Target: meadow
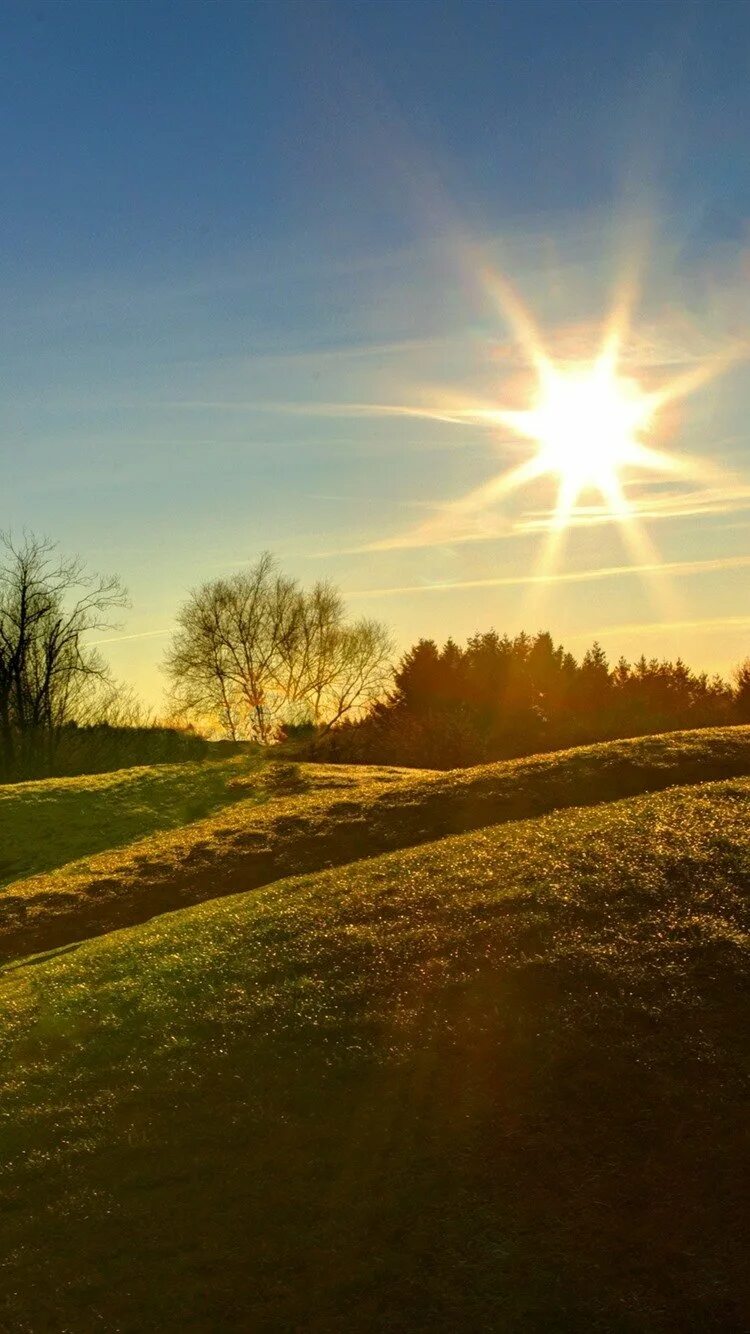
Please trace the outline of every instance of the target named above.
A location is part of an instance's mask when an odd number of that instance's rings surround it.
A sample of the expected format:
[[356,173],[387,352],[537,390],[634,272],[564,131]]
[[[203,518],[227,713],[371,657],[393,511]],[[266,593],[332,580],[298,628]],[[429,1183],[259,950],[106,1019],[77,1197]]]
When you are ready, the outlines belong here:
[[[504,821],[522,819],[569,805],[587,805],[675,785],[750,773],[750,727],[676,733],[607,743],[447,773],[368,766],[268,764],[265,768],[243,758],[203,770],[192,765],[124,772],[110,781],[121,802],[112,801],[110,823],[102,822],[98,802],[109,790],[106,781],[70,779],[6,789],[11,824],[20,811],[37,811],[46,797],[49,828],[62,827],[69,806],[81,801],[74,862],[62,865],[71,835],[51,833],[41,855],[32,828],[39,817],[29,814],[17,862],[26,857],[29,872],[40,854],[54,870],[19,876],[0,890],[0,959],[53,947],[148,919],[158,913],[280,879]],[[148,838],[132,839],[138,819],[134,810],[144,790],[162,791],[161,830]],[[192,792],[194,818],[182,824],[187,792]],[[198,820],[198,803],[214,802],[214,814]],[[133,842],[124,838],[125,819]],[[113,831],[112,843],[99,852]]]
[[0,1334],[750,1334],[750,603],[750,152],[750,0],[12,0],[2,8],[3,500],[0,539]]
[[[364,1330],[651,1331],[740,1329],[750,1313],[743,1240],[748,1219],[740,1165],[746,1153],[750,728],[739,728],[614,743],[442,775],[281,765],[234,775],[251,790],[207,817],[5,887],[3,900],[26,897],[44,932],[64,918],[69,939],[33,956],[8,933],[0,981],[2,1122],[0,1327],[15,1330],[342,1330]],[[149,921],[108,931],[119,896]],[[191,906],[157,915],[169,877]]]
[[216,760],[126,768],[100,774],[0,785],[0,886],[21,877],[48,870],[101,850],[122,846],[162,829],[182,826],[246,797],[261,765],[257,759],[241,756]]

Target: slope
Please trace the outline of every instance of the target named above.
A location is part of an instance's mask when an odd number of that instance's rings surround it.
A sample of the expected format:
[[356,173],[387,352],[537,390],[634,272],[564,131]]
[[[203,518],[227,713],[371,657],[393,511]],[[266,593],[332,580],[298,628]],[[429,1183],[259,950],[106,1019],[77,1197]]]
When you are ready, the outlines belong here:
[[143,921],[156,914],[227,893],[250,889],[289,875],[311,871],[503,821],[516,820],[566,806],[591,804],[675,785],[750,773],[750,726],[679,733],[609,743],[443,774],[397,770],[304,766],[303,792],[258,807],[257,796],[184,828],[152,836],[125,849],[110,851],[57,872],[14,882],[1,895],[0,959],[15,957]]
[[308,765],[303,775],[294,764],[269,762],[259,753],[180,763],[128,768],[100,774],[0,785],[0,886],[37,873],[43,873],[99,852],[124,847],[160,831],[181,828],[243,800],[259,803],[293,792],[326,788],[356,788],[375,776],[394,782],[415,772],[384,767],[366,771],[359,767]]
[[0,786],[0,884],[54,868],[100,850],[121,846],[162,829],[177,827],[210,814],[233,801],[248,797],[248,785],[259,775],[260,761],[254,757],[241,756],[216,760],[135,767],[107,773],[68,778],[55,778]]
[[748,1219],[741,1166],[747,1152],[747,892],[750,885],[750,780],[739,780],[662,793],[485,830],[213,902],[6,969],[0,983],[4,1028],[0,1326],[20,1332],[47,1329],[322,1331],[666,1331],[740,1329],[750,1316],[744,1245]]

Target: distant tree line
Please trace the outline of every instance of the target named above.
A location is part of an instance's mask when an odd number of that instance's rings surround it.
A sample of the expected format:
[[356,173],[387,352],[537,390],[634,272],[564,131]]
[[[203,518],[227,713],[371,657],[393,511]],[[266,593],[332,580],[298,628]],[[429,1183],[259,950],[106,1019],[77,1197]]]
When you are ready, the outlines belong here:
[[151,763],[197,755],[205,750],[205,741],[170,728],[154,726],[130,691],[117,684],[89,636],[111,627],[113,614],[126,605],[126,594],[118,578],[92,575],[78,558],[61,557],[52,542],[28,536],[19,542],[0,534],[0,782],[51,775],[103,771],[135,763]]
[[282,572],[267,552],[246,569],[206,583],[190,592],[177,615],[177,625],[164,664],[169,683],[168,723],[150,717],[130,691],[114,680],[91,636],[113,626],[113,616],[128,603],[119,578],[92,575],[78,558],[61,557],[52,542],[27,536],[20,543],[0,534],[0,781],[198,758],[209,752],[206,737],[235,745],[293,740],[299,755],[352,762],[452,767],[630,735],[750,722],[750,659],[730,682],[691,671],[682,661],[647,659],[611,665],[597,643],[578,660],[546,634],[502,636],[493,631],[472,636],[464,647],[421,639],[393,670],[389,633],[378,621],[348,618],[340,593],[324,581],[306,589]]
[[113,628],[113,618],[128,602],[119,578],[93,575],[78,557],[62,557],[54,543],[28,535],[19,541],[0,533],[0,782],[197,758],[209,753],[207,738],[221,738],[234,745],[250,742],[268,745],[284,738],[290,729],[311,729],[320,738],[344,719],[361,715],[383,696],[392,679],[390,636],[382,625],[369,619],[348,620],[339,591],[325,582],[306,589],[282,573],[268,553],[244,571],[205,584],[190,593],[180,610],[165,666],[170,685],[168,723],[149,715],[130,690],[115,681],[92,636]]
[[316,740],[309,750],[320,758],[352,762],[389,763],[430,767],[453,767],[621,737],[673,730],[750,722],[750,660],[738,669],[733,682],[691,671],[681,659],[670,661],[642,656],[632,664],[621,658],[613,668],[597,642],[578,660],[545,633],[501,636],[494,631],[473,635],[462,649],[449,639],[440,649],[433,640],[421,640],[401,659],[389,697],[377,703],[364,719],[340,727],[328,737]]

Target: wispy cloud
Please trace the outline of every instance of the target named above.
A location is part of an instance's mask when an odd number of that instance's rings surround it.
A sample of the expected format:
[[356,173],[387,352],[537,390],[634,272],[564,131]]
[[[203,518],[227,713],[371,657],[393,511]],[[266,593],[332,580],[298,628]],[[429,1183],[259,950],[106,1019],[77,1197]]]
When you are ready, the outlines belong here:
[[[473,513],[463,510],[454,502],[433,506],[435,518],[409,531],[373,541],[337,554],[351,554],[445,547],[469,543],[488,542],[553,530],[559,526],[559,515],[555,509],[527,510],[512,518],[479,510]],[[725,485],[654,493],[645,488],[646,494],[628,496],[628,516],[634,519],[654,521],[699,516],[736,514],[750,511],[750,485],[730,479]],[[622,523],[622,516],[614,513],[608,503],[575,506],[566,517],[566,527],[584,528]]]
[[438,582],[352,590],[347,593],[351,597],[378,597],[486,588],[527,586],[582,582],[655,573],[662,573],[681,577],[709,573],[717,573],[735,569],[750,568],[750,556],[742,555],[700,560],[598,567],[582,570],[533,575],[505,576],[481,579]]
[[489,424],[480,410],[466,411],[383,403],[302,401],[229,400],[182,400],[164,405],[189,410],[219,410],[227,412],[255,412],[304,417],[319,417],[335,419],[388,418],[410,418],[457,425],[476,424]]
[[627,623],[605,626],[565,636],[572,641],[596,638],[617,634],[654,634],[661,635],[665,632],[674,631],[689,631],[697,633],[709,633],[718,630],[736,630],[741,631],[750,630],[750,616],[727,616],[721,617],[684,620],[667,622],[661,621],[638,623]]
[[91,641],[92,646],[98,646],[149,638],[166,636],[173,632],[174,627],[169,627],[164,629],[145,631],[110,637],[103,639]]
[[[654,520],[701,515],[739,513],[750,509],[750,486],[740,481],[735,484],[643,496],[639,498],[629,495],[629,512],[636,518]],[[569,526],[583,527],[611,523],[615,517],[606,505],[578,506],[572,510],[567,521]],[[517,530],[527,532],[547,529],[555,525],[555,512],[547,510],[527,513],[519,518],[514,525]]]

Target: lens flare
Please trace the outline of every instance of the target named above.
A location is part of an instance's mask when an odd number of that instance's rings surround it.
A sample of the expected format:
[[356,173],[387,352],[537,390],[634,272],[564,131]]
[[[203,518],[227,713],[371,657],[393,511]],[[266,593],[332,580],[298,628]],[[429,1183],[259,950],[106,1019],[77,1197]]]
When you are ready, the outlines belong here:
[[636,470],[649,470],[657,481],[668,478],[714,483],[725,475],[704,460],[654,447],[660,409],[688,396],[747,354],[747,345],[735,345],[648,390],[622,368],[623,349],[630,340],[630,317],[635,298],[635,281],[623,282],[589,362],[551,357],[535,321],[505,276],[488,270],[483,273],[483,287],[497,306],[534,378],[527,408],[515,409],[491,402],[473,403],[443,395],[429,407],[391,409],[445,422],[508,430],[535,446],[529,455],[468,493],[443,505],[438,514],[405,534],[368,544],[368,551],[426,547],[491,538],[507,530],[501,517],[492,518],[500,500],[546,476],[557,480],[557,497],[546,525],[548,536],[539,553],[538,571],[549,573],[558,561],[564,530],[586,519],[592,503],[581,504],[584,495],[594,492],[597,521],[616,522],[632,558],[642,565],[658,565],[658,554],[637,519],[638,507],[628,498],[628,481]]
[[606,497],[611,497],[618,487],[621,470],[629,466],[655,467],[656,459],[638,437],[648,428],[655,409],[654,401],[641,390],[635,381],[618,376],[609,363],[602,360],[589,367],[579,367],[565,372],[550,365],[543,370],[536,404],[526,412],[501,412],[500,419],[517,433],[537,442],[538,451],[535,461],[538,474],[556,474],[566,501],[565,510],[571,509],[583,492],[593,488]]

